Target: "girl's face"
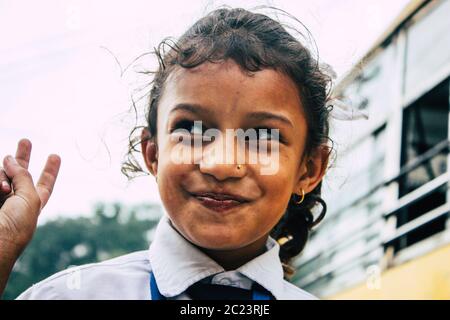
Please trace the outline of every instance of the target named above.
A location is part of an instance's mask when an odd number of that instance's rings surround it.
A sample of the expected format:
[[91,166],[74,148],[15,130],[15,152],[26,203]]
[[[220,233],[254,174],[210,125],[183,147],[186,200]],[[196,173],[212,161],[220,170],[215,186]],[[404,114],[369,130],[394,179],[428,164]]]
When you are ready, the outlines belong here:
[[[193,69],[178,68],[169,75],[158,108],[157,137],[155,142],[143,140],[142,145],[145,161],[152,174],[156,175],[163,204],[174,225],[183,236],[196,245],[208,249],[226,250],[242,248],[258,242],[264,243],[269,233],[285,212],[292,193],[299,193],[302,187],[307,194],[319,183],[325,171],[326,153],[322,152],[301,162],[306,142],[307,124],[297,88],[291,79],[281,73],[268,69],[257,72],[250,76],[242,72],[236,63],[229,60],[219,64],[205,63]],[[268,134],[258,137],[265,140],[270,134],[270,129],[279,129],[279,141],[269,141],[272,151],[278,147],[278,166],[278,170],[270,175],[262,174],[262,168],[268,164],[249,163],[249,153],[258,152],[236,142],[235,147],[228,147],[225,137],[226,129],[244,129],[268,128]],[[246,201],[225,211],[205,206],[196,195],[208,192],[238,195]],[[179,142],[180,132],[172,132],[180,127],[198,135],[207,129],[214,128],[223,133],[222,137],[209,142],[200,143],[201,150],[198,154],[199,147]],[[193,150],[189,163],[181,163],[174,161],[181,150]],[[225,164],[222,156],[215,151],[219,142],[234,162]],[[238,149],[244,150],[246,161],[238,171],[236,162]],[[203,128],[194,126],[194,121],[202,121]],[[184,134],[185,141],[193,136]],[[149,134],[144,128],[143,137]],[[197,147],[197,157],[193,151]]]

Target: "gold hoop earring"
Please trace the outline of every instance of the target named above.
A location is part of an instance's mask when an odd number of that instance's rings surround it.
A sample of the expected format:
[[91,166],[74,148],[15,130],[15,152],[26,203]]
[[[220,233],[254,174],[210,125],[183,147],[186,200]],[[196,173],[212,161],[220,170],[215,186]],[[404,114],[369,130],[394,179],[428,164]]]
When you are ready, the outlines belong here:
[[293,239],[293,236],[291,235],[289,235],[278,239],[277,241],[280,246],[281,246]]
[[300,200],[295,202],[296,205],[297,203],[297,205],[302,203],[304,201],[305,195],[304,189],[302,187],[301,191],[302,195],[301,194],[301,198]]

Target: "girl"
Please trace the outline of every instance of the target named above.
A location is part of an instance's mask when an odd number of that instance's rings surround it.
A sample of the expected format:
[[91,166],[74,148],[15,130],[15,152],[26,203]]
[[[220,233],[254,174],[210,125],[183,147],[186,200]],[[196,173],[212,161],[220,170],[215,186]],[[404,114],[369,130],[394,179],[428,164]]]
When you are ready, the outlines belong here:
[[[148,251],[137,252],[107,261],[63,271],[33,286],[21,295],[20,299],[307,299],[315,297],[287,282],[294,272],[289,263],[305,246],[310,229],[322,219],[326,211],[326,204],[321,198],[321,182],[326,170],[331,149],[328,145],[329,91],[332,79],[309,51],[278,22],[264,15],[241,9],[217,9],[196,22],[175,44],[163,41],[156,52],[160,65],[154,76],[147,113],[147,124],[139,136],[130,139],[130,152],[122,170],[128,177],[143,170],[133,156],[136,145],[140,144],[147,169],[156,178],[165,213],[157,228],[155,237]],[[16,157],[5,157],[1,180],[3,200],[0,215],[0,291],[4,287],[13,264],[32,236],[39,213],[49,199],[59,170],[60,157],[51,155],[35,188],[27,170],[32,144],[25,139],[19,142]],[[259,159],[264,150],[268,146],[272,171],[263,173],[264,164],[250,159]],[[239,129],[246,133],[243,141],[236,146],[225,132]],[[318,203],[322,211],[314,219],[313,210]],[[170,50],[166,54],[164,45],[170,45]],[[243,152],[245,161],[238,160]],[[223,156],[233,161],[224,161]]]

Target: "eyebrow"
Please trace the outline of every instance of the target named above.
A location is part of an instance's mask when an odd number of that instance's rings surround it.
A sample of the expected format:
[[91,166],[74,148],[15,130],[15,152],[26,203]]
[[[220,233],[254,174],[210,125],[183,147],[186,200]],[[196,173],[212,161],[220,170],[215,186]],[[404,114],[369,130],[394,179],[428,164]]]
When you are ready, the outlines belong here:
[[292,127],[293,128],[294,127],[292,123],[289,119],[284,116],[277,114],[276,114],[269,112],[253,112],[248,115],[248,117],[249,117],[256,120],[275,120],[280,121]]
[[179,103],[169,112],[172,113],[180,110],[183,111],[187,111],[196,114],[200,114],[204,113],[211,114],[214,113],[208,108],[198,104],[180,103]]
[[[269,112],[265,111],[258,112],[252,112],[245,116],[255,120],[274,120],[282,122],[292,127],[294,127],[291,121],[286,117],[282,115]],[[208,108],[204,106],[198,104],[180,103],[175,106],[170,112],[171,113],[176,111],[181,110],[187,111],[196,114],[208,114],[210,115],[214,113]]]

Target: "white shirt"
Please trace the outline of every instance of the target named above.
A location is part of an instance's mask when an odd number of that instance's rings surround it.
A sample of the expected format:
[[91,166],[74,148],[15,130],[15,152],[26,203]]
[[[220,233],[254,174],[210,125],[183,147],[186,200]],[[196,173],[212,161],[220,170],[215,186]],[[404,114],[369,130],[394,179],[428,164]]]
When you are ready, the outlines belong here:
[[269,237],[266,244],[267,251],[233,271],[226,271],[219,265],[182,236],[174,228],[165,214],[158,224],[154,239],[150,246],[149,250],[135,252],[102,262],[75,267],[62,271],[34,285],[21,294],[17,299],[128,299],[147,300],[151,299],[150,288],[150,271],[154,274],[160,293],[169,299],[190,299],[185,292],[188,287],[201,280],[219,284],[235,286],[241,288],[250,289],[254,281],[261,285],[271,293],[277,300],[290,300],[315,299],[317,298],[283,279],[283,271],[279,256],[279,245],[273,238]]

